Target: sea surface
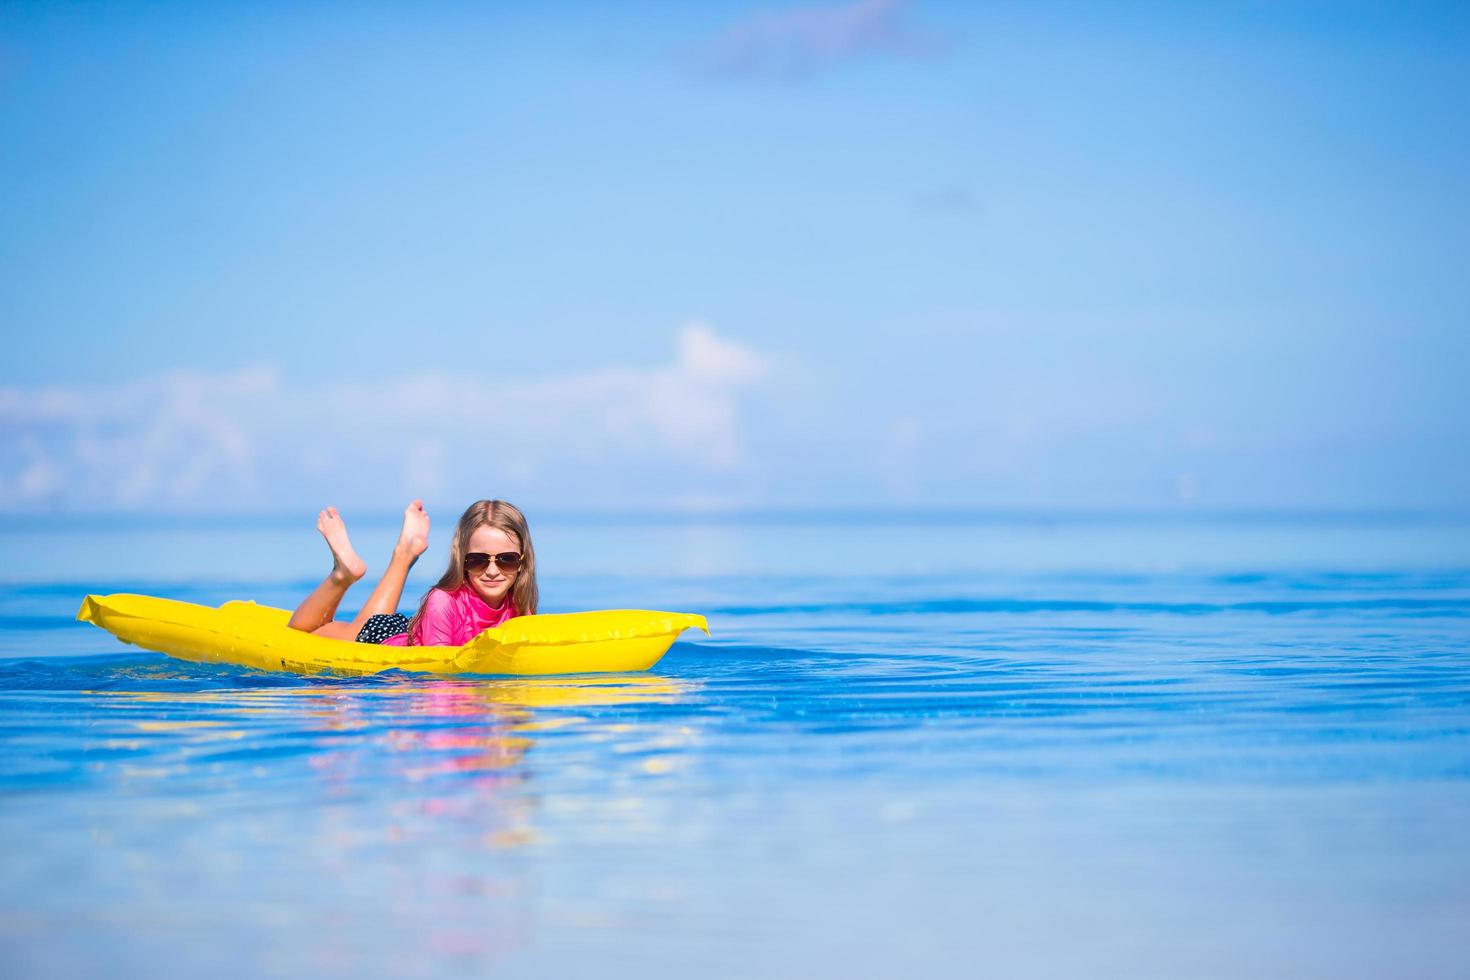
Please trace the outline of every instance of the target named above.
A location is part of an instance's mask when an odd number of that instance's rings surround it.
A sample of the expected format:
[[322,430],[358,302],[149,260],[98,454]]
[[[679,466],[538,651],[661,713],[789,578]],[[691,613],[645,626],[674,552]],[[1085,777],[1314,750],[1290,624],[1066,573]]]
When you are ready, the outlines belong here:
[[[85,593],[143,592],[213,605],[236,597],[292,607],[328,568],[310,520],[8,520],[0,529],[0,957],[7,977],[1059,977],[1464,977],[1470,974],[1470,520],[1452,515],[949,514],[785,514],[736,518],[552,517],[534,525],[546,612],[633,606],[705,613],[713,636],[687,635],[647,674],[545,678],[305,677],[193,664],[129,647],[73,617]],[[391,521],[349,521],[362,554],[379,569],[395,533]],[[446,519],[408,589],[414,599],[437,577]]]

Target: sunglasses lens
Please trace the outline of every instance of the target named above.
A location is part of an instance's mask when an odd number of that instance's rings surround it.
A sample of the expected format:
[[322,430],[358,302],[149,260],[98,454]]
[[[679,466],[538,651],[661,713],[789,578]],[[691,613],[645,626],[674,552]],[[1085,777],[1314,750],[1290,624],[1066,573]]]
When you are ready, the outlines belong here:
[[518,553],[506,552],[492,556],[487,554],[479,553],[470,553],[465,556],[464,565],[466,570],[471,573],[476,574],[486,569],[492,560],[499,570],[508,572],[517,570],[521,566],[522,558]]

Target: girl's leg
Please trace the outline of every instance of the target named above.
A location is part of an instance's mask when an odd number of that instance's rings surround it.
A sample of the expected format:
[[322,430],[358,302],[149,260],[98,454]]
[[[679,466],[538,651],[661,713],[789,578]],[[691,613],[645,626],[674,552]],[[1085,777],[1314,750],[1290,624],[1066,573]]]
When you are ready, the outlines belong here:
[[334,566],[327,578],[297,607],[288,623],[289,628],[313,632],[331,621],[347,589],[364,575],[367,567],[352,547],[343,521],[334,507],[328,507],[319,514],[317,525],[333,554]]
[[355,640],[364,625],[371,616],[393,614],[397,609],[409,571],[426,548],[430,523],[421,500],[414,500],[405,511],[402,528],[387,569],[358,615],[350,622],[327,622],[312,631],[317,635],[338,639]]

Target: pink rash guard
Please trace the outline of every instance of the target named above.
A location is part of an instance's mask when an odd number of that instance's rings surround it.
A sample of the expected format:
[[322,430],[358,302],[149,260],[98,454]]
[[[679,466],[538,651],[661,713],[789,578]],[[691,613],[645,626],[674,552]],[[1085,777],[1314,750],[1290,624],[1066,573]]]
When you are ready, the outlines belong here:
[[[460,646],[489,628],[500,625],[516,615],[509,595],[500,607],[491,607],[467,584],[451,592],[436,588],[430,591],[424,613],[415,630],[415,645]],[[407,646],[408,634],[400,634],[383,640],[382,645]]]

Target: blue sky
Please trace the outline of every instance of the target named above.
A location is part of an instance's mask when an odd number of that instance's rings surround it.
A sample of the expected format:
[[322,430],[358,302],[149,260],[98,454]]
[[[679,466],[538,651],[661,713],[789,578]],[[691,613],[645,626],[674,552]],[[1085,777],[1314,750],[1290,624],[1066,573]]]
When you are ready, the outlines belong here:
[[12,354],[0,368],[0,509],[286,511],[327,502],[383,509],[416,494],[447,503],[497,494],[533,507],[1456,507],[1470,499],[1470,285],[1470,16],[1460,4],[1123,3],[996,4],[864,0],[832,4],[378,4],[73,4],[9,2],[0,11],[0,311]]

